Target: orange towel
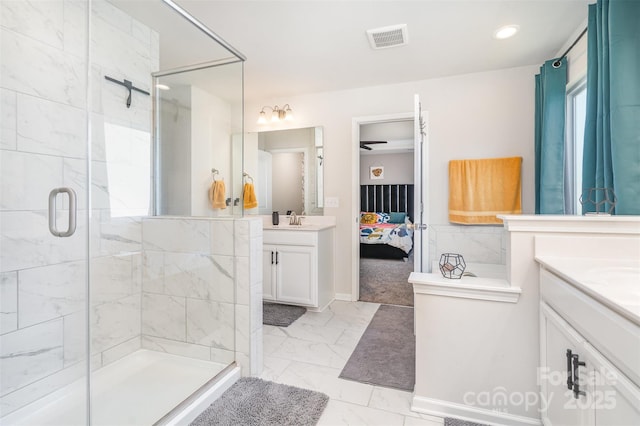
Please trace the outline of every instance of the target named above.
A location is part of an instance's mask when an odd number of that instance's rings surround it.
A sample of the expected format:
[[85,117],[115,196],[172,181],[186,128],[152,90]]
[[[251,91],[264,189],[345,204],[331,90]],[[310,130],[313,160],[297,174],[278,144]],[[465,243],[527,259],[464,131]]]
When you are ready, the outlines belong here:
[[258,206],[257,199],[254,186],[252,183],[245,183],[243,193],[243,200],[244,208],[249,209],[254,208]]
[[226,200],[225,202],[226,195],[225,190],[226,192],[224,181],[222,180],[217,180],[212,183],[209,189],[209,198],[211,205],[213,209],[226,209]]
[[499,224],[503,222],[495,216],[501,214],[521,214],[521,169],[522,157],[510,157],[508,158],[501,158],[470,160],[453,160],[449,162],[449,221],[453,223],[468,224]]

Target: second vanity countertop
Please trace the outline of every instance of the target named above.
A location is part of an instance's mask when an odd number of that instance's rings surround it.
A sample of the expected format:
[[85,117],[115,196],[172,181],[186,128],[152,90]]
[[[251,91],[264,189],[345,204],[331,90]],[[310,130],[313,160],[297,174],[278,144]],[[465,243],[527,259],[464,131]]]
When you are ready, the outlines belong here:
[[640,326],[640,260],[626,259],[606,259],[559,257],[555,256],[536,256],[536,260],[546,269],[567,281],[576,288]]

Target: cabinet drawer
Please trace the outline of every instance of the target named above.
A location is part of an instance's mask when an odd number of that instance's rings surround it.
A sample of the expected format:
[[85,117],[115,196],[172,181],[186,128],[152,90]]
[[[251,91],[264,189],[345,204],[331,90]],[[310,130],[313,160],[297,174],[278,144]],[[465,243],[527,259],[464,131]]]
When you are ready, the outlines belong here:
[[318,237],[318,232],[312,231],[297,231],[275,230],[263,230],[263,244],[303,245],[308,246],[313,246],[317,245]]
[[640,382],[640,327],[598,302],[547,270],[542,269],[540,275],[540,290],[542,299],[556,310],[560,315],[564,319],[583,336],[599,351],[603,354],[638,386]]

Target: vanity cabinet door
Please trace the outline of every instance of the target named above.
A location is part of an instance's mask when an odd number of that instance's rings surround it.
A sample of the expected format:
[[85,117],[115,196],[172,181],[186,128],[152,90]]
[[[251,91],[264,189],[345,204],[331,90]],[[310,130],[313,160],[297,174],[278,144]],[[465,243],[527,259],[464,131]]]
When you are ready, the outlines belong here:
[[310,246],[277,245],[277,262],[276,267],[277,285],[276,296],[278,301],[314,306],[317,305],[317,266],[316,257],[317,248]]
[[586,403],[590,404],[595,410],[595,425],[635,426],[640,425],[640,389],[626,376],[606,359],[599,351],[586,342],[584,346],[585,359],[588,369],[590,381],[594,383],[594,393],[585,395]]
[[263,299],[266,300],[272,301],[276,299],[276,280],[275,255],[277,247],[273,245],[265,245],[263,247]]
[[[539,372],[539,377],[541,388],[541,398],[542,420],[544,425],[563,425],[567,426],[590,425],[594,424],[589,411],[584,409],[584,403],[580,398],[576,399],[572,390],[569,389],[568,380],[573,390],[572,363],[572,355],[581,353],[583,339],[543,301],[541,305],[541,368]],[[587,390],[588,385],[585,368],[578,369],[581,390]]]

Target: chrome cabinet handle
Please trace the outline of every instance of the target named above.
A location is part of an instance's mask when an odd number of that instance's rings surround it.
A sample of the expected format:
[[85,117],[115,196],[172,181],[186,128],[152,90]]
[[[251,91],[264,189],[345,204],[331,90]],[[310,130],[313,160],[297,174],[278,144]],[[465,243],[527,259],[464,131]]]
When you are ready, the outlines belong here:
[[[49,229],[52,235],[59,237],[68,237],[74,235],[76,228],[76,217],[77,211],[76,192],[71,188],[64,187],[60,188],[56,188],[51,191],[49,195]],[[69,218],[67,230],[62,232],[57,230],[56,209],[56,201],[58,193],[67,193],[69,200]]]

